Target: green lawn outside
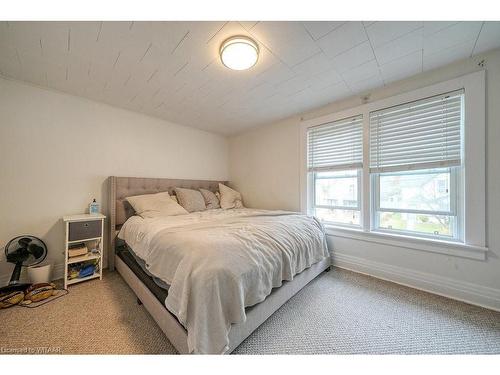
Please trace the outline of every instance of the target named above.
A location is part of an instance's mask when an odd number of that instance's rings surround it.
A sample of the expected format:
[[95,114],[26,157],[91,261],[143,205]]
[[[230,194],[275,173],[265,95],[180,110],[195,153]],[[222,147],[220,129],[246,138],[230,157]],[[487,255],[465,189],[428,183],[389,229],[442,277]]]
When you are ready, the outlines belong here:
[[[413,231],[432,234],[436,231],[438,231],[440,235],[451,235],[449,226],[444,225],[431,221],[426,222],[420,221],[417,215],[416,222],[411,230]],[[382,215],[380,224],[382,228],[388,228],[392,225],[392,229],[401,230],[410,230],[408,227],[408,221],[403,218],[401,213],[395,213],[391,214]]]

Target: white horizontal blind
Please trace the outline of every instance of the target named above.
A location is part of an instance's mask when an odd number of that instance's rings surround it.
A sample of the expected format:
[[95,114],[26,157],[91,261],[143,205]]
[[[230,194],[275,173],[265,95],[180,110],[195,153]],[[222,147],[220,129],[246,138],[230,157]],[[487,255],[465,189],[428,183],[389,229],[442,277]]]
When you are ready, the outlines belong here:
[[383,172],[456,166],[461,164],[461,133],[463,117],[463,90],[457,91],[388,108],[370,113],[370,172]]
[[363,131],[362,126],[362,116],[360,115],[309,128],[307,133],[308,151],[308,171],[323,171],[362,168],[363,143],[362,140]]

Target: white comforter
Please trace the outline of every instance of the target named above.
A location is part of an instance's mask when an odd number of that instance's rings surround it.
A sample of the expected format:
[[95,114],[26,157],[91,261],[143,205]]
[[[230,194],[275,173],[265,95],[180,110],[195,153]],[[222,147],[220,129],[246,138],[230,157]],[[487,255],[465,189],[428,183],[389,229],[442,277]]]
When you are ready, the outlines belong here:
[[185,215],[148,219],[143,219],[137,216],[131,217],[122,227],[119,236],[127,242],[137,256],[144,260],[150,273],[168,283],[170,287],[165,303],[167,307],[187,329],[189,351],[196,353],[224,353],[228,347],[228,336],[231,324],[245,321],[245,308],[263,301],[271,292],[273,288],[281,286],[283,280],[291,280],[298,273],[329,256],[323,227],[315,218],[292,212],[245,209],[211,210]]

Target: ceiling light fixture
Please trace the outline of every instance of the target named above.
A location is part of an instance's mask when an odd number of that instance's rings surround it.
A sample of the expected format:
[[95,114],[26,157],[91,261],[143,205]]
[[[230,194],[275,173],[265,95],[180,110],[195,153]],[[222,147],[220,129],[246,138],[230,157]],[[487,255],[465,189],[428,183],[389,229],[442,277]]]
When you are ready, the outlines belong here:
[[235,36],[225,40],[221,45],[220,50],[220,57],[223,64],[227,67],[233,70],[245,70],[250,68],[256,64],[259,54],[259,49],[257,43],[253,40],[245,36]]

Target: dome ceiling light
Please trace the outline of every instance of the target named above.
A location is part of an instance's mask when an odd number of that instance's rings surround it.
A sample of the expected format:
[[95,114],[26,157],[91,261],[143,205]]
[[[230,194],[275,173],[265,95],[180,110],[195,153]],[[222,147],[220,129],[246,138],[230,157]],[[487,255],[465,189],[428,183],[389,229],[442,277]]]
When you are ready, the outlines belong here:
[[259,54],[259,49],[257,43],[249,37],[243,36],[235,36],[225,40],[221,45],[220,50],[220,57],[223,64],[230,69],[235,70],[245,70],[250,68],[256,64]]

